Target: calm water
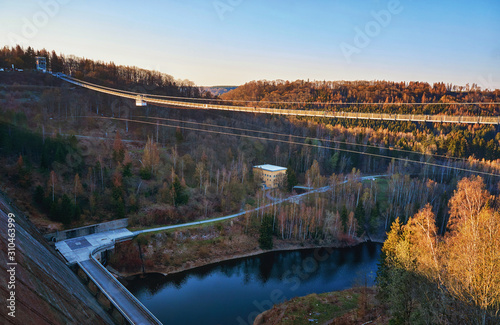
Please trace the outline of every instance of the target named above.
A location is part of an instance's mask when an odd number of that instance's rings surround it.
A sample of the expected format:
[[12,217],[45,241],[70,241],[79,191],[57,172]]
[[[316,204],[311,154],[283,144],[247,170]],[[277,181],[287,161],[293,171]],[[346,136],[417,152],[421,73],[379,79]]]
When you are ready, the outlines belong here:
[[234,260],[203,267],[173,275],[166,276],[155,274],[129,281],[126,286],[164,325],[209,325],[252,324],[253,320],[259,313],[272,307],[272,305],[297,296],[346,289],[358,284],[373,284],[382,244],[366,243],[353,248],[337,249],[317,249],[282,252],[271,252],[258,256]]

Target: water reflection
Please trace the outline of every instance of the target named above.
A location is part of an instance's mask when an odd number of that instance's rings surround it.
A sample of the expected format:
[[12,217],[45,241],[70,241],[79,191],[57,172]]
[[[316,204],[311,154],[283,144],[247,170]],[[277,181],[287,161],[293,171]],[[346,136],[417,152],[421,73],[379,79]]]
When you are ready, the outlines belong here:
[[370,243],[346,249],[328,249],[272,252],[257,256],[228,261],[191,270],[168,276],[152,274],[128,282],[127,288],[165,324],[248,324],[260,312],[271,307],[275,303],[298,296],[306,295],[314,292],[318,293],[345,289],[361,283],[373,284],[381,245]]

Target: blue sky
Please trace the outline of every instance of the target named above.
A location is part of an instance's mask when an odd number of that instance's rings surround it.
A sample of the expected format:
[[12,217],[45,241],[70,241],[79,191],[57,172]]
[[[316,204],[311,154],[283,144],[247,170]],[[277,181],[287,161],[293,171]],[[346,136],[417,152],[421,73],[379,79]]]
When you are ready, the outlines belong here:
[[255,79],[366,80],[376,80],[444,82],[462,85],[476,83],[485,88],[500,88],[500,1],[494,0],[463,1],[459,0],[382,0],[360,1],[353,0],[307,1],[220,0],[114,1],[90,0],[0,0],[0,44],[11,45],[15,43],[41,48],[54,49],[58,52],[162,71],[180,79],[189,79],[200,85],[238,85]]

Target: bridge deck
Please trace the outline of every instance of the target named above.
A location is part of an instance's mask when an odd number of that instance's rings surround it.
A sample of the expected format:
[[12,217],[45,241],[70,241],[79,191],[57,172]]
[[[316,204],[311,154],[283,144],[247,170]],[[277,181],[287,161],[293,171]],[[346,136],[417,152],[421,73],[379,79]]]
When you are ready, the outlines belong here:
[[107,297],[110,301],[130,323],[137,325],[161,324],[131,293],[113,276],[98,262],[93,258],[88,260],[79,262],[78,263],[82,269],[93,281]]
[[[263,114],[284,115],[312,117],[355,119],[398,121],[428,122],[435,123],[455,123],[500,125],[500,116],[464,116],[438,115],[406,114],[371,113],[353,112],[308,110],[267,108],[240,106],[219,105],[208,103],[200,103],[188,101],[160,99],[152,95],[140,94],[119,90],[93,84],[67,76],[59,76],[62,80],[88,89],[120,97],[138,100],[142,103],[171,107],[172,106],[199,109],[221,110]],[[470,105],[473,103],[450,103],[454,105]],[[498,105],[498,103],[480,103],[487,105]],[[444,103],[428,103],[436,105]],[[348,104],[339,104],[342,105],[350,105]]]
[[70,265],[81,261],[88,260],[90,255],[95,249],[104,245],[113,244],[118,241],[122,241],[134,237],[133,233],[123,227],[122,229],[113,230],[84,236],[57,242],[55,243],[56,248],[64,257]]
[[313,187],[299,186],[295,186],[292,188],[296,189],[311,190],[315,189]]
[[56,243],[56,248],[65,258],[69,264],[78,264],[91,280],[117,309],[129,323],[137,325],[162,324],[112,275],[108,272],[104,266],[95,259],[92,255],[100,250],[114,247],[115,242],[126,240],[132,238],[135,234],[124,228],[120,229],[97,233],[62,241]]

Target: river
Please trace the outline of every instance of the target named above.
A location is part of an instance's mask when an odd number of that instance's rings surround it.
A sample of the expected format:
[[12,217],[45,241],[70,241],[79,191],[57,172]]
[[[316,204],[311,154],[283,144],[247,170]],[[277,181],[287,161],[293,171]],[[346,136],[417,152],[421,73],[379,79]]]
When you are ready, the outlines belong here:
[[252,324],[253,320],[259,313],[272,307],[272,305],[297,296],[347,289],[357,285],[373,285],[376,273],[378,260],[382,245],[375,243],[364,243],[355,247],[334,249],[311,249],[292,251],[271,252],[256,256],[232,260],[202,267],[171,275],[151,274],[128,281],[125,286],[165,325],[213,325]]

